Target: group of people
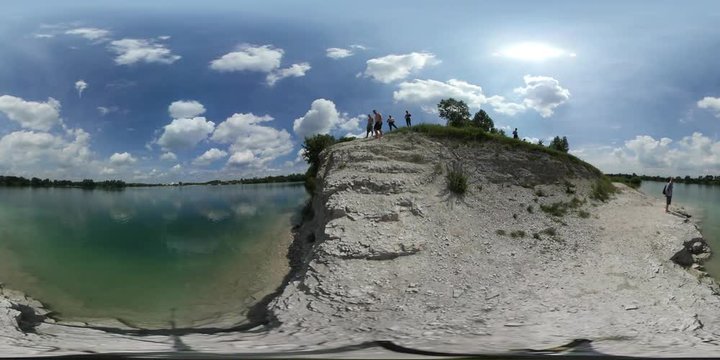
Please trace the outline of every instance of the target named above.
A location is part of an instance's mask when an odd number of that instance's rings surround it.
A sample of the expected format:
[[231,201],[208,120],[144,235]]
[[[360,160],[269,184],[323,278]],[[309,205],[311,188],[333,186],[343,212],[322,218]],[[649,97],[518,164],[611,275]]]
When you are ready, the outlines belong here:
[[[372,111],[373,114],[368,114],[366,131],[367,131],[365,138],[368,138],[372,133],[375,139],[382,138],[383,134],[382,129],[383,118],[381,113],[375,110]],[[387,119],[387,123],[390,132],[393,128],[398,129],[395,124],[395,120],[391,114]],[[405,112],[406,127],[411,127],[411,115],[407,109]]]

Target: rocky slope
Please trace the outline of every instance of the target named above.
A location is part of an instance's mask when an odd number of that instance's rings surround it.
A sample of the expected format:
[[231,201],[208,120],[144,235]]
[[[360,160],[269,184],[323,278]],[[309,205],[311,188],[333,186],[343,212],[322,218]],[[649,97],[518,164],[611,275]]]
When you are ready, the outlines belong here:
[[[270,324],[247,332],[194,333],[180,332],[105,331],[57,324],[30,316],[38,304],[8,290],[0,299],[0,354],[63,354],[87,351],[200,352],[258,354],[282,352],[286,356],[337,348],[358,357],[398,355],[381,349],[352,346],[381,339],[416,348],[455,353],[486,353],[555,346],[581,338],[591,340],[592,351],[628,355],[708,355],[717,353],[720,343],[719,301],[716,284],[697,269],[685,269],[671,261],[671,257],[686,265],[702,260],[708,250],[699,234],[693,223],[682,217],[665,214],[663,204],[626,187],[606,204],[589,198],[599,174],[591,167],[538,151],[491,142],[479,143],[432,139],[418,134],[399,134],[379,140],[359,140],[338,144],[324,155],[312,208],[314,217],[296,231],[294,272],[288,284],[267,307]],[[470,181],[467,193],[460,197],[447,190],[447,172],[460,165]]]
[[[318,192],[312,207],[316,217],[301,229],[299,239],[309,241],[302,270],[270,308],[281,328],[321,329],[329,338],[394,339],[419,346],[442,346],[449,350],[499,351],[562,344],[581,337],[632,348],[636,353],[671,350],[665,346],[676,342],[714,344],[715,317],[711,315],[720,305],[710,286],[697,286],[696,277],[668,260],[681,248],[684,241],[700,237],[694,225],[679,217],[665,214],[661,205],[629,188],[608,204],[590,200],[591,187],[599,178],[591,168],[543,153],[495,143],[472,144],[405,134],[391,138],[338,144],[326,155],[318,177]],[[458,163],[469,176],[469,191],[462,197],[447,191],[446,173]]]

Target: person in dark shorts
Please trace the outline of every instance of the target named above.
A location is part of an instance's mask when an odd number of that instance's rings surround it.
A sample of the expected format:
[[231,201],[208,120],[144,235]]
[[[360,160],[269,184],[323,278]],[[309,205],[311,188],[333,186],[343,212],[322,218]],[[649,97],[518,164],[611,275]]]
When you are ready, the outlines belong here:
[[388,125],[389,129],[390,132],[394,126],[395,129],[398,129],[396,125],[395,124],[395,119],[391,116],[393,115],[389,115],[388,119],[387,120]]
[[671,203],[672,196],[673,192],[673,181],[672,177],[668,177],[668,182],[665,186],[663,190],[663,194],[665,195],[666,199],[666,204],[665,213],[669,212],[669,206]]
[[518,133],[518,129],[516,127],[515,130],[511,133],[513,133],[513,138],[515,139],[519,139]]
[[375,117],[374,119],[375,121],[374,125],[375,137],[376,139],[380,139],[383,135],[382,130],[382,114],[373,109],[373,113]]
[[373,134],[374,122],[372,115],[368,114],[367,124],[366,129],[367,133],[365,138],[369,138],[368,137],[372,132]]
[[409,127],[411,126],[411,114],[410,114],[407,109],[405,113],[406,126]]

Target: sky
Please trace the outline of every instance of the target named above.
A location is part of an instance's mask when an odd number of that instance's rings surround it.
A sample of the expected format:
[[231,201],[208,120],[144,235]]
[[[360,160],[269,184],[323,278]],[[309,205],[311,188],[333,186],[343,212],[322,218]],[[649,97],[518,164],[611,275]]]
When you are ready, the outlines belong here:
[[366,116],[374,109],[396,118],[402,127],[405,109],[412,114],[413,123],[445,123],[436,113],[438,100],[450,97],[466,101],[473,113],[483,108],[508,133],[516,128],[527,141],[549,143],[554,136],[567,136],[572,153],[609,173],[621,172],[654,175],[720,175],[720,25],[720,3],[713,1],[602,1],[348,1],[93,1],[4,1],[0,13],[0,174],[57,179],[118,179],[134,182],[202,181],[305,172],[306,166],[300,154],[304,137],[324,133],[340,136],[364,135]]

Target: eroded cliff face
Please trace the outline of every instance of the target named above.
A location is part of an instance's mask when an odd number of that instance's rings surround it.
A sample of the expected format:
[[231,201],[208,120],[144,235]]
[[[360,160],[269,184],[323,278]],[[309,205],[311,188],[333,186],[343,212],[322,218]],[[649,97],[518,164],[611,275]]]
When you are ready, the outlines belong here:
[[[312,205],[314,217],[299,229],[298,240],[305,246],[297,275],[269,307],[272,319],[282,332],[313,334],[330,342],[344,338],[360,340],[396,339],[411,344],[487,352],[565,343],[578,338],[586,338],[638,354],[657,346],[656,351],[673,351],[666,345],[679,339],[695,346],[713,336],[707,331],[710,309],[720,310],[720,304],[708,285],[687,286],[698,282],[695,277],[668,260],[684,241],[700,236],[695,227],[680,218],[664,214],[662,205],[627,187],[609,204],[590,199],[591,187],[600,176],[590,167],[546,154],[495,143],[468,144],[447,140],[434,140],[420,135],[406,134],[376,140],[358,140],[333,146],[325,156],[317,181],[317,192]],[[463,197],[447,190],[447,170],[459,164],[468,176],[469,188]],[[697,298],[706,304],[697,306]]]

